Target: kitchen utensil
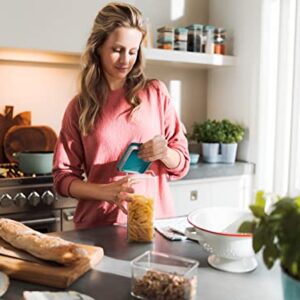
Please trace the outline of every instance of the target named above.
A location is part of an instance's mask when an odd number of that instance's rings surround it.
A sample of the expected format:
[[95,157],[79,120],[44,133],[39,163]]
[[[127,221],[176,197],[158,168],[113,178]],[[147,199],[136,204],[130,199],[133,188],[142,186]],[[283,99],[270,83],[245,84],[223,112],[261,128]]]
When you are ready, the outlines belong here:
[[[88,252],[87,259],[80,260],[78,263],[68,266],[48,264],[49,263],[39,263],[6,256],[2,256],[0,260],[0,269],[4,272],[10,275],[10,277],[20,280],[43,285],[60,288],[67,288],[76,280],[99,262],[103,256],[103,250],[101,247],[97,247],[80,244],[80,247]],[[0,245],[5,245],[6,243],[0,239]],[[15,251],[15,248],[11,247],[10,249]]]
[[31,151],[39,152],[46,151],[53,151],[57,140],[57,136],[53,129],[47,126],[29,126],[21,125],[19,126],[14,126],[9,129],[5,135],[4,140],[4,150],[6,156],[10,162],[16,162],[16,159],[13,154],[18,152]]
[[186,235],[191,239],[195,239],[203,246],[205,250],[212,254],[208,257],[208,263],[214,268],[229,272],[240,273],[252,271],[257,267],[257,261],[256,261],[252,246],[252,234],[246,234],[238,233],[237,229],[243,220],[250,219],[250,212],[234,208],[222,207],[211,207],[196,210],[188,215],[188,222],[194,227],[186,229]]
[[19,170],[24,173],[27,174],[49,174],[52,172],[53,152],[46,151],[42,152],[33,152],[27,151],[29,152],[24,152],[14,153],[14,158],[18,161],[19,165]]
[[140,299],[174,299],[191,300],[196,299],[197,285],[197,269],[199,264],[197,261],[177,256],[170,255],[153,251],[148,251],[134,259],[131,263],[132,271],[132,277],[131,294]]
[[13,111],[14,107],[12,106],[5,106],[4,115],[0,113],[0,163],[3,163],[7,161],[7,158],[5,157],[4,148],[4,137],[6,133],[12,126],[19,125],[30,125],[31,123],[31,114],[29,111],[20,113],[14,117],[13,116]]
[[131,143],[127,148],[121,159],[118,163],[117,166],[118,170],[123,172],[130,173],[144,173],[148,168],[151,162],[147,162],[142,159],[138,157],[138,154],[139,148],[141,144],[137,143]]

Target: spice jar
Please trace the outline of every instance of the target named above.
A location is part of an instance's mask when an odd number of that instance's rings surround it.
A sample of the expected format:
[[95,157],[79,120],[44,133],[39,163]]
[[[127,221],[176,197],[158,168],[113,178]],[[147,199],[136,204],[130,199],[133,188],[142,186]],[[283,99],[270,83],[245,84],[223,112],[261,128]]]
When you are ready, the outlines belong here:
[[130,177],[131,185],[134,189],[134,193],[132,196],[132,202],[128,203],[127,233],[128,241],[147,242],[153,241],[154,235],[154,205],[156,188],[155,187],[155,177],[150,173],[143,174],[133,174],[129,175]]
[[201,24],[192,24],[186,27],[188,30],[187,46],[187,50],[191,52],[202,52],[203,36],[203,25]]
[[214,53],[216,54],[220,54],[224,55],[225,53],[225,36],[226,32],[224,28],[215,28],[214,33]]

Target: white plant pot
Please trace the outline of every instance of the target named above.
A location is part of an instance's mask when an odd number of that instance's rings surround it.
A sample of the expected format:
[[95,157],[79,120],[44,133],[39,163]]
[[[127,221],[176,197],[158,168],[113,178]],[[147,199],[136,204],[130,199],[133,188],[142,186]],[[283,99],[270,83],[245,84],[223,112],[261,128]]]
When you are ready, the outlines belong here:
[[236,143],[226,144],[222,143],[221,146],[221,161],[224,163],[234,163],[236,159],[237,149],[238,144]]
[[218,143],[201,143],[202,145],[202,150],[203,160],[206,162],[213,163],[217,163],[220,161],[221,155],[219,154],[219,150],[220,144]]

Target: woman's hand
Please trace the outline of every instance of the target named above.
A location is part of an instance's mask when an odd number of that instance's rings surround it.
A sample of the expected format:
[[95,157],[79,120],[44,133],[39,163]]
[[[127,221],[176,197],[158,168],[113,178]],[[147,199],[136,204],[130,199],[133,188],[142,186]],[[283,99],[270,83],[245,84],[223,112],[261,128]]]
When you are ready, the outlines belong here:
[[101,193],[101,198],[104,199],[109,202],[114,204],[120,208],[123,213],[127,214],[127,209],[121,204],[124,202],[131,202],[132,200],[131,196],[130,194],[134,193],[134,189],[131,187],[131,183],[130,179],[127,175],[126,177],[111,183],[101,185],[100,189],[102,190]]
[[180,156],[179,152],[175,150],[168,147],[168,143],[164,136],[158,135],[152,139],[146,142],[140,146],[139,155],[139,157],[146,161],[150,161],[150,162],[154,161],[159,160],[168,168],[172,169],[177,167],[179,165],[180,161]]
[[141,158],[145,161],[151,161],[162,160],[166,158],[167,158],[168,152],[168,145],[167,141],[164,136],[158,135],[152,139],[146,142],[140,146],[139,155],[140,159]]

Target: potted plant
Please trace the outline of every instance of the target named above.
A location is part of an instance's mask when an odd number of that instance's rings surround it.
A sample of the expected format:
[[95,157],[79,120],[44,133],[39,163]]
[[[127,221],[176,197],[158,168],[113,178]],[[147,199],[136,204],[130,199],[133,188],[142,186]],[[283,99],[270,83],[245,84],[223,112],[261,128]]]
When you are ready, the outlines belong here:
[[280,263],[282,272],[282,279],[284,295],[285,300],[300,300],[300,197],[290,198],[292,197],[284,197],[275,202],[269,209],[265,209],[266,205],[266,196],[264,192],[257,192],[255,204],[250,206],[254,219],[251,221],[246,221],[241,224],[239,231],[253,234],[253,248],[255,252],[263,251],[263,260],[268,269],[271,269],[277,259]]
[[245,130],[242,126],[236,123],[234,123],[226,119],[223,119],[220,123],[220,131],[222,132],[220,141],[221,143],[221,150],[222,156],[221,161],[225,163],[234,163],[236,159],[237,150],[238,146],[238,142],[242,140],[244,136]]
[[192,133],[191,137],[195,140],[202,145],[202,150],[203,160],[207,162],[214,163],[218,162],[233,163],[236,158],[238,143],[242,140],[244,136],[245,130],[242,126],[238,124],[225,119],[221,121],[213,120],[208,119],[208,120],[202,123],[194,123],[192,129]]
[[192,129],[192,136],[196,141],[202,145],[202,150],[203,160],[207,162],[214,163],[219,162],[220,158],[219,149],[219,145],[223,138],[223,133],[221,129],[220,122],[215,120],[208,120],[202,123],[194,123]]

